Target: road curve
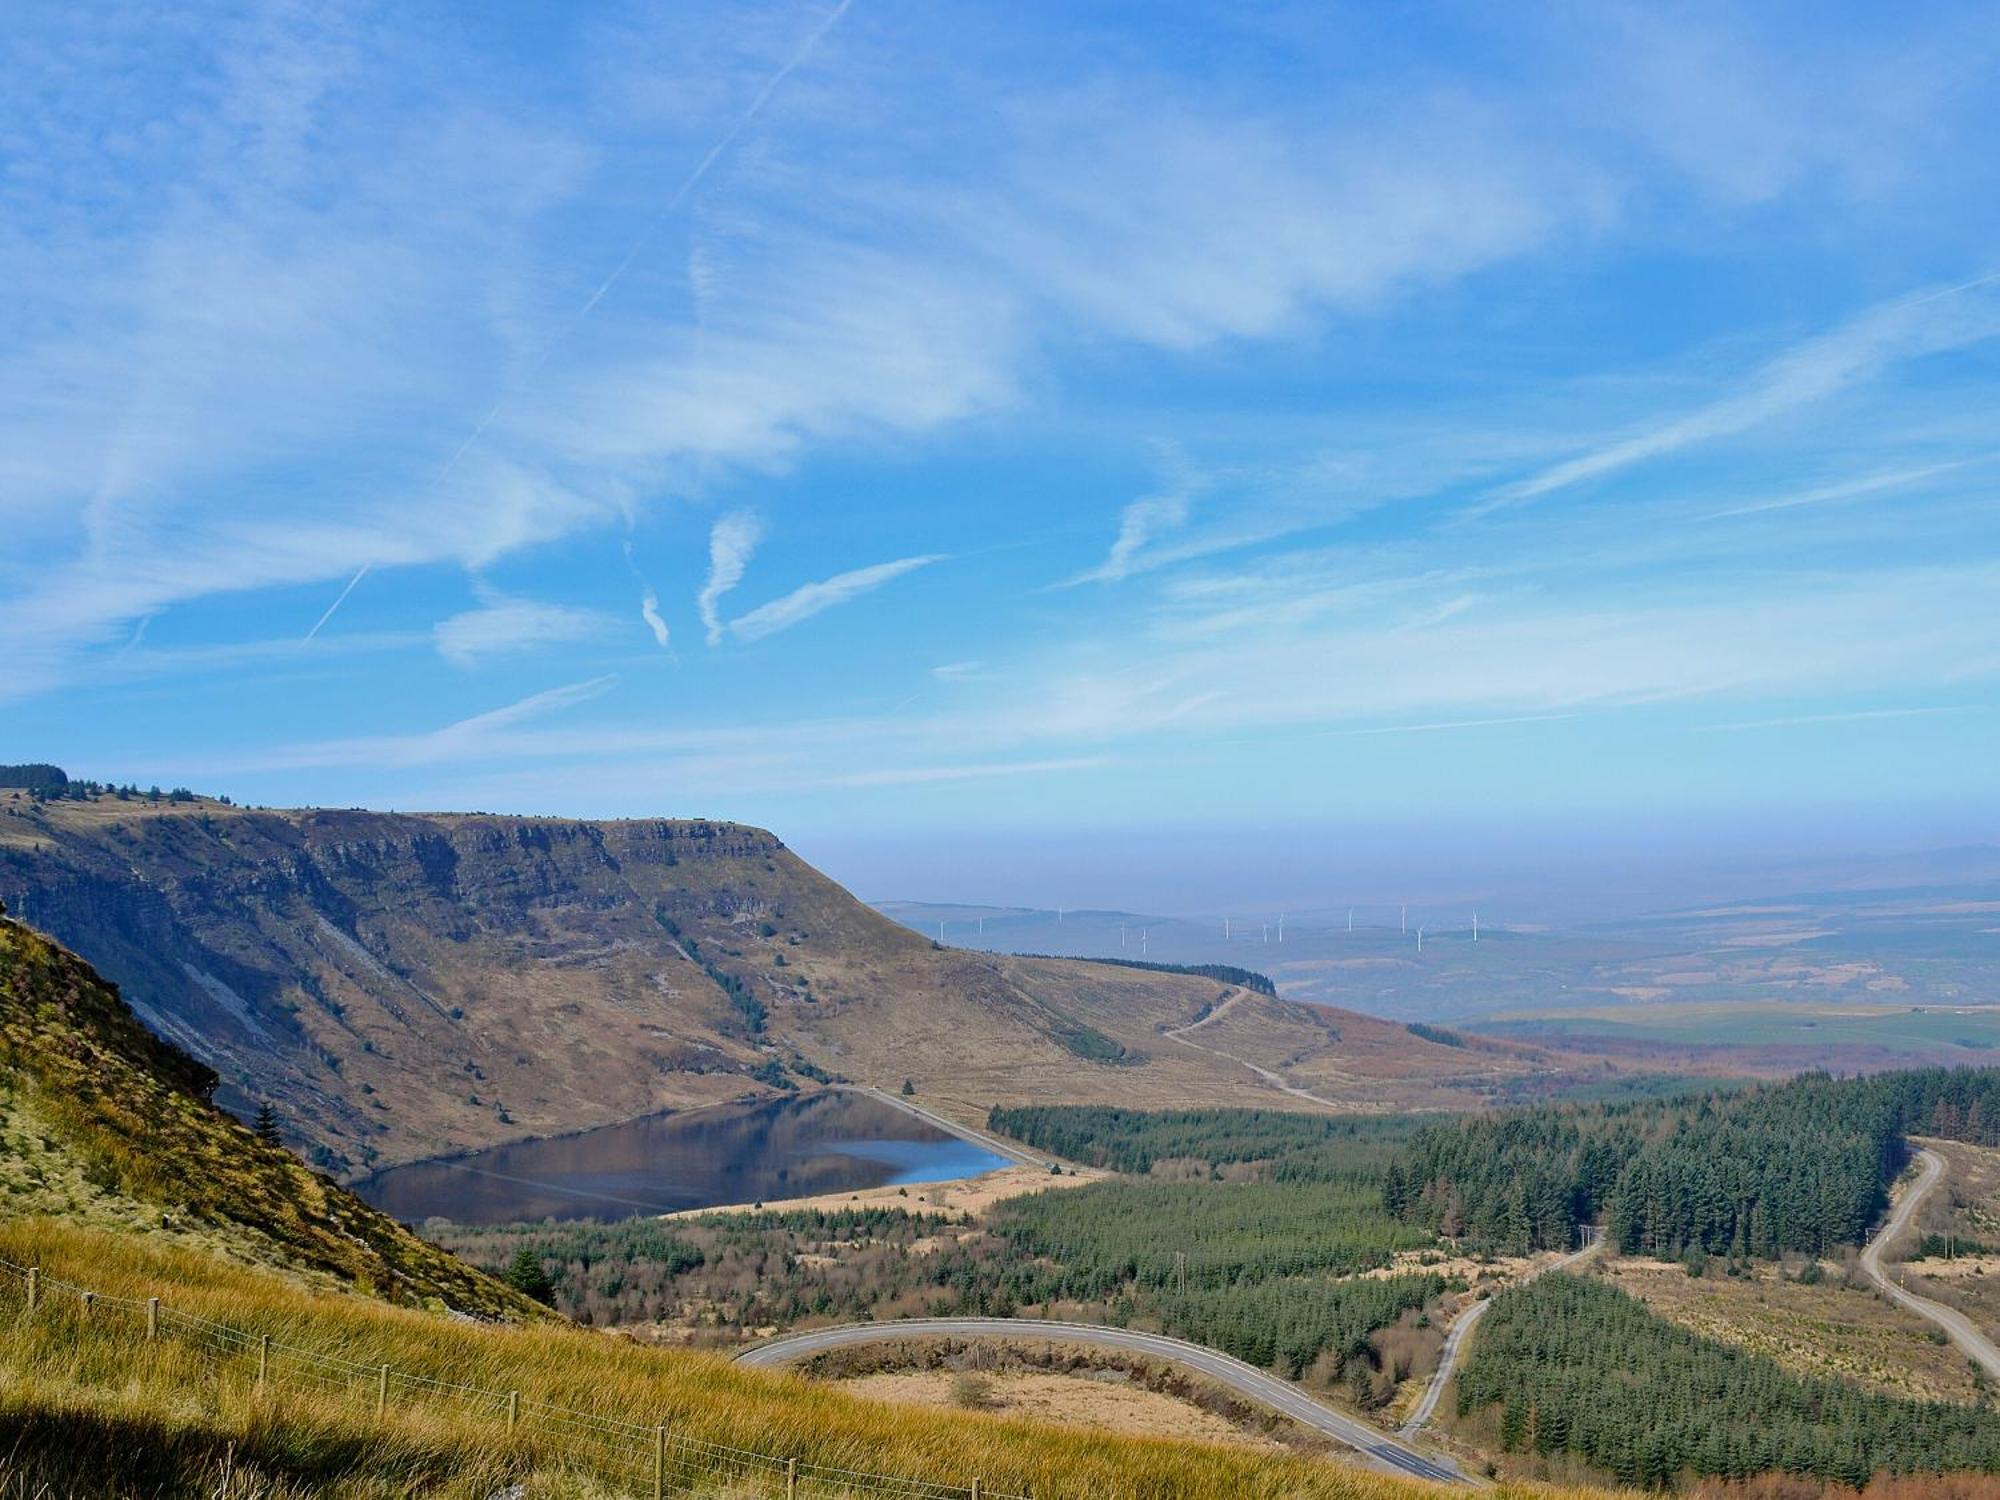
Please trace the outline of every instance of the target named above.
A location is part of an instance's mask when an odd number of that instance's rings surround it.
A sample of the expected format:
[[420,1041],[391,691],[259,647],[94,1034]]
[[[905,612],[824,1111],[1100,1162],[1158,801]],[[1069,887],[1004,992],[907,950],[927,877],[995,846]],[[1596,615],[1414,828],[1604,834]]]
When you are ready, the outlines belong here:
[[[1399,1433],[1405,1439],[1414,1439],[1435,1412],[1470,1333],[1491,1305],[1491,1297],[1477,1302],[1460,1315],[1449,1332],[1442,1350],[1439,1364],[1423,1397]],[[1601,1240],[1594,1241],[1547,1267],[1543,1271],[1563,1270],[1590,1255],[1599,1247]],[[1535,1278],[1532,1274],[1517,1286]]]
[[1913,1293],[1896,1284],[1883,1269],[1880,1257],[1909,1227],[1922,1201],[1943,1177],[1944,1161],[1934,1152],[1921,1148],[1917,1154],[1921,1174],[1896,1204],[1881,1230],[1869,1241],[1860,1259],[1864,1273],[1887,1295],[1899,1305],[1939,1326],[1962,1352],[1991,1375],[2000,1378],[2000,1349],[1962,1313]]
[[1357,1450],[1372,1465],[1387,1472],[1441,1482],[1466,1483],[1468,1478],[1448,1459],[1424,1453],[1401,1439],[1317,1401],[1295,1386],[1233,1357],[1183,1340],[1122,1328],[1044,1320],[993,1318],[906,1319],[819,1329],[776,1338],[738,1354],[735,1361],[750,1367],[776,1367],[831,1349],[909,1337],[942,1336],[966,1338],[1057,1339],[1151,1356],[1196,1371],[1257,1402]]

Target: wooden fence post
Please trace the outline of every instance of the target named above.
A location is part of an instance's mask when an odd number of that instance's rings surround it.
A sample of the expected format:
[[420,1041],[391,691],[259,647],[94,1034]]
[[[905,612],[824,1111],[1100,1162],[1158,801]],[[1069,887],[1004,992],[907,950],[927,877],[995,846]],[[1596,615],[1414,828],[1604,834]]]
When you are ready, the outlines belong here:
[[159,1303],[159,1297],[148,1297],[147,1306],[146,1338],[149,1342],[157,1340],[158,1335]]
[[30,1313],[34,1312],[38,1305],[39,1283],[39,1269],[35,1267],[30,1267],[27,1272],[26,1307]]
[[787,1460],[786,1481],[786,1500],[797,1500],[798,1490],[798,1460],[794,1457]]
[[510,1390],[508,1394],[507,1411],[507,1426],[510,1433],[518,1426],[520,1396],[518,1390]]
[[387,1406],[390,1366],[386,1363],[379,1366],[376,1410],[378,1418],[385,1415]]
[[666,1428],[665,1424],[657,1424],[654,1430],[654,1473],[653,1490],[654,1500],[664,1500],[665,1490]]
[[970,1489],[970,1500],[981,1500],[983,1488],[983,1481],[976,1476],[972,1481]]
[[81,1305],[84,1316],[87,1320],[97,1295],[93,1292],[86,1290],[81,1293]]
[[269,1335],[259,1335],[258,1362],[256,1382],[257,1391],[261,1394],[265,1391],[267,1385],[269,1369],[270,1339]]

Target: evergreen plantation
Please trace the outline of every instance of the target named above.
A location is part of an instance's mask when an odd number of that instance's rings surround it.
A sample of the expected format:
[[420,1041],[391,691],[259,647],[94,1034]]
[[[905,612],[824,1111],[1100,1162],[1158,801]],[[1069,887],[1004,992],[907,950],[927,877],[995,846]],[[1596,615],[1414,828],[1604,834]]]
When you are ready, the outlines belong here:
[[1386,1216],[1372,1174],[1325,1183],[1108,1182],[1005,1200],[972,1226],[894,1209],[800,1210],[711,1215],[663,1224],[644,1219],[481,1228],[429,1223],[425,1231],[478,1266],[508,1274],[523,1250],[548,1267],[558,1308],[591,1323],[636,1322],[697,1308],[730,1333],[814,1317],[848,1321],[916,1314],[1002,1316],[1053,1308],[1118,1325],[1142,1321],[1289,1375],[1318,1366],[1328,1379],[1367,1354],[1370,1334],[1429,1304],[1445,1287],[1435,1273],[1358,1276],[1388,1266],[1396,1251],[1431,1245],[1429,1232]]
[[1989,1407],[1915,1401],[1876,1394],[1848,1381],[1794,1376],[1766,1357],[1709,1339],[1656,1316],[1638,1301],[1599,1281],[1555,1273],[1497,1297],[1457,1381],[1460,1417],[1498,1407],[1498,1440],[1507,1450],[1572,1455],[1628,1483],[1662,1488],[1686,1473],[1738,1480],[1775,1470],[1863,1487],[1875,1475],[2000,1469],[2000,1414]]
[[1883,1207],[1887,1186],[1906,1159],[1905,1134],[1927,1134],[1987,1145],[2000,1141],[2000,1069],[1955,1070],[1938,1068],[1843,1080],[1812,1072],[1782,1084],[1685,1100],[1542,1108],[1426,1126],[1415,1133],[1384,1174],[1383,1201],[1391,1214],[1473,1244],[1511,1253],[1573,1245],[1579,1224],[1601,1222],[1622,1251],[1672,1258],[1691,1252],[1767,1259],[1789,1251],[1817,1255],[1860,1241]]

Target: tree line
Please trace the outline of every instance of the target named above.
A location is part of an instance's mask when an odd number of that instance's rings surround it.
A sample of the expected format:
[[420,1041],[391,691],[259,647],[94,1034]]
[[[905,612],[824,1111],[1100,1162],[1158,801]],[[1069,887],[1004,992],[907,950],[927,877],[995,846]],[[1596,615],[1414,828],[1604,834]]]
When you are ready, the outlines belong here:
[[1819,1255],[1860,1240],[1885,1204],[1886,1188],[1906,1159],[1906,1132],[1991,1144],[2000,1141],[2000,1069],[1936,1068],[1844,1080],[1813,1072],[1781,1084],[1674,1099],[1585,1106],[1555,1105],[1428,1126],[1416,1132],[1383,1174],[1383,1205],[1395,1216],[1482,1247],[1516,1253],[1572,1245],[1580,1223],[1600,1222],[1624,1251],[1673,1258],[1692,1253],[1767,1258],[1791,1251]]
[[1223,1108],[1149,1111],[1100,1106],[1046,1105],[991,1109],[987,1128],[1049,1153],[1094,1166],[1144,1176],[1160,1162],[1193,1162],[1213,1168],[1252,1163],[1271,1163],[1270,1176],[1345,1175],[1386,1164],[1395,1145],[1417,1128],[1418,1119],[1407,1116],[1339,1117],[1270,1110]]

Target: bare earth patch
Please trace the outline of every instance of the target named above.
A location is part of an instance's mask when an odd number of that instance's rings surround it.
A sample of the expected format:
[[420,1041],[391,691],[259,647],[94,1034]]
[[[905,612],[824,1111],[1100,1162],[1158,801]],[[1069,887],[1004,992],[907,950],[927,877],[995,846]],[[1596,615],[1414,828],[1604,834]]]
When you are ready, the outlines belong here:
[[1017,1165],[996,1170],[975,1178],[897,1187],[889,1186],[791,1199],[688,1210],[661,1216],[672,1219],[758,1211],[833,1210],[860,1208],[894,1208],[956,1220],[972,1218],[1003,1199],[1051,1189],[1069,1188],[1104,1179],[1112,1174],[1092,1168],[1065,1169],[1061,1176],[1052,1175],[1046,1168]]
[[[988,1394],[983,1409],[994,1414],[1120,1434],[1211,1441],[1275,1450],[1283,1446],[1268,1437],[1252,1434],[1194,1404],[1118,1381],[1089,1376],[1002,1371],[986,1376]],[[943,1370],[874,1373],[841,1381],[843,1388],[857,1395],[898,1404],[949,1409],[957,1404],[954,1372]]]

